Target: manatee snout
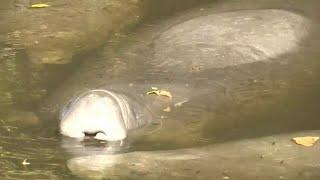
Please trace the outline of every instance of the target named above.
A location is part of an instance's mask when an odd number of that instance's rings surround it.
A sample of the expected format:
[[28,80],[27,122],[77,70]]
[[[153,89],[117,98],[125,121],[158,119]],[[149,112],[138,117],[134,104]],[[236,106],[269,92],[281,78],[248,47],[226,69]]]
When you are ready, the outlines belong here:
[[86,92],[82,94],[77,98],[70,102],[68,106],[63,109],[60,115],[60,130],[61,134],[69,137],[82,139],[86,136],[91,136],[96,139],[110,141],[121,141],[127,137],[127,131],[133,127],[129,125],[136,120],[134,114],[132,107],[129,104],[126,98],[118,94],[106,90],[98,89]]

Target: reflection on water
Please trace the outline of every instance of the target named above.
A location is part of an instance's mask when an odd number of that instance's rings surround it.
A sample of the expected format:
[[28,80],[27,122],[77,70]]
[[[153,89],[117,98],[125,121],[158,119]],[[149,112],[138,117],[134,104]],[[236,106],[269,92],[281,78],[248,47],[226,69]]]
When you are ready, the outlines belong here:
[[[278,62],[249,64],[237,67],[229,67],[222,70],[206,71],[199,75],[199,79],[203,78],[203,81],[199,80],[197,84],[189,84],[195,89],[203,87],[216,90],[210,91],[211,95],[200,96],[173,112],[169,117],[162,119],[160,123],[152,124],[147,135],[140,135],[141,139],[133,147],[126,143],[120,147],[117,143],[111,146],[99,141],[91,141],[79,142],[72,139],[61,138],[56,131],[57,123],[53,121],[39,120],[37,116],[29,112],[18,113],[11,109],[1,112],[0,123],[0,175],[5,179],[77,179],[78,177],[73,176],[66,167],[66,161],[73,156],[79,156],[96,154],[117,153],[124,151],[169,149],[223,142],[229,140],[241,139],[299,130],[319,129],[320,125],[318,109],[320,102],[319,61],[320,55],[318,51],[319,43],[319,35],[315,33],[302,45],[306,47],[293,57],[283,56],[284,61]],[[83,83],[85,88],[95,84],[99,76],[88,74],[87,79],[76,81],[78,83]],[[108,56],[102,53],[96,62],[90,61],[91,65],[99,70],[99,60]],[[312,1],[307,1],[304,7],[312,19],[314,14],[308,10]],[[220,80],[211,84],[207,83],[208,73],[212,78]],[[174,119],[184,119],[187,124],[182,124]],[[289,9],[295,6],[293,2],[285,5]],[[274,1],[268,1],[268,7],[277,6],[270,3]],[[29,165],[21,164],[26,158]],[[242,82],[236,85],[232,82]],[[244,6],[251,7],[249,3]],[[133,75],[129,73],[126,78]],[[109,77],[114,80],[117,77]],[[221,6],[222,9],[227,7]],[[173,131],[177,133],[169,133]]]
[[[65,165],[64,165],[66,157],[65,153],[61,153],[64,151],[60,147],[60,140],[55,136],[45,137],[40,134],[31,132],[34,130],[32,128],[28,128],[25,132],[21,132],[20,128],[16,128],[11,126],[2,126],[1,130],[0,139],[0,150],[1,162],[0,160],[1,170],[0,168],[1,179],[69,179],[73,177],[69,174]],[[23,165],[22,163],[26,158],[27,160],[25,161],[31,163],[28,165]]]

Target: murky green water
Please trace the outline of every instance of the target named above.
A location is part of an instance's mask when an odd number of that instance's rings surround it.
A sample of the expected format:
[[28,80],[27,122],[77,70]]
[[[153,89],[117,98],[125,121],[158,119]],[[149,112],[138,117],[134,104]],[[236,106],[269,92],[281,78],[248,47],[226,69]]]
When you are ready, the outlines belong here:
[[[200,81],[194,87],[210,86],[219,90],[216,95],[212,93],[212,97],[200,96],[179,112],[173,112],[169,119],[164,120],[173,122],[167,124],[168,129],[163,128],[142,139],[129,149],[129,151],[140,150],[148,150],[171,149],[217,143],[238,139],[258,137],[273,134],[320,128],[319,114],[320,100],[320,53],[318,49],[320,45],[320,34],[315,31],[304,43],[303,54],[283,58],[287,61],[275,62],[270,66],[263,63],[238,67],[231,67],[221,70],[205,72],[199,77],[208,77],[208,74],[219,79],[226,79],[226,81],[210,84]],[[1,109],[0,116],[0,179],[81,179],[70,172],[65,163],[73,156],[69,149],[63,147],[63,140],[57,130],[57,121],[52,121],[52,116],[44,114],[36,115],[41,105],[35,104],[17,108],[13,107]],[[98,71],[101,59],[108,57],[105,53],[94,52],[81,58],[86,59],[93,57],[90,63],[86,62],[72,70],[79,74],[83,73],[83,79],[79,79],[78,83],[83,84],[83,87],[93,87],[102,82],[96,79],[102,79],[101,75],[83,72],[94,69]],[[189,128],[189,133],[185,136],[187,140],[180,140],[174,135],[162,137],[168,131],[181,128]],[[295,1],[291,1],[284,5],[275,1],[266,1],[264,7],[285,7],[296,12]],[[306,3],[300,3],[300,7],[305,5],[305,9],[310,8],[309,16],[315,20],[320,17],[318,13],[313,12],[311,6],[320,5],[315,1],[306,1]],[[193,132],[200,120],[207,123],[200,131]],[[187,125],[181,126],[174,118],[181,119],[182,117],[188,121]],[[228,84],[238,79],[248,79],[236,85]],[[53,94],[57,92],[56,83],[49,91]],[[256,7],[248,1],[242,7]],[[215,97],[224,90],[224,96]],[[127,43],[122,37],[120,45]],[[60,89],[68,84],[61,82]],[[158,129],[159,124],[155,124],[153,129]],[[319,27],[319,21],[314,21],[317,27]],[[220,102],[211,103],[214,98]],[[24,159],[31,164],[23,164]],[[215,129],[215,124],[219,124],[219,128]],[[259,71],[266,67],[264,73]],[[138,75],[140,74],[128,74],[128,76]],[[79,151],[87,151],[81,147]],[[158,139],[160,143],[153,143]],[[110,48],[116,49],[118,45]],[[89,68],[86,66],[94,66]]]

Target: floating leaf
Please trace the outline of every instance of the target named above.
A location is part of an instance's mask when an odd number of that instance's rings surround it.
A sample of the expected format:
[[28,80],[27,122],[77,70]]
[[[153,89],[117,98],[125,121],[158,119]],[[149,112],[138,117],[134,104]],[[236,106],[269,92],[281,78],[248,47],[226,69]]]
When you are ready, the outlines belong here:
[[22,163],[22,165],[30,165],[31,163],[26,160],[28,159],[24,159]]
[[174,104],[175,107],[181,107],[184,103],[188,102],[188,100],[184,100],[182,101],[181,101],[177,103]]
[[159,96],[165,96],[170,98],[171,100],[172,96],[171,93],[168,91],[164,90],[161,90],[155,89],[153,86],[152,90],[147,92],[147,95],[149,95],[153,94]]
[[44,8],[49,7],[49,5],[47,4],[40,3],[42,4],[35,4],[31,5],[31,8]]
[[169,105],[167,108],[163,109],[164,112],[171,112],[171,109]]
[[293,141],[297,144],[302,145],[308,147],[313,146],[319,138],[319,137],[310,136],[306,136],[304,137],[297,137],[293,138]]

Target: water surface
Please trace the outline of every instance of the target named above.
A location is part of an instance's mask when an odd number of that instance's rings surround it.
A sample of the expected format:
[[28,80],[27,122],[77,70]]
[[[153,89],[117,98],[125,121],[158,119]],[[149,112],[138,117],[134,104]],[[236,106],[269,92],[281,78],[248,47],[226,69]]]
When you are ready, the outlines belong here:
[[[163,120],[169,122],[159,129],[160,124],[154,124],[152,128],[156,130],[151,135],[147,135],[134,146],[130,147],[129,151],[140,150],[148,150],[171,149],[194,146],[198,146],[247,138],[251,138],[274,134],[305,130],[319,129],[320,85],[319,79],[320,69],[320,35],[316,28],[320,26],[318,18],[319,14],[314,11],[320,4],[315,1],[306,1],[302,2],[292,1],[283,2],[269,1],[238,3],[240,1],[229,1],[225,5],[217,4],[218,9],[247,9],[266,7],[283,8],[297,12],[305,10],[306,15],[314,22],[313,33],[302,43],[305,48],[293,56],[283,56],[284,61],[278,61],[265,63],[263,62],[235,67],[228,67],[222,70],[212,70],[204,72],[198,76],[205,79],[195,84],[191,84],[194,88],[206,86],[210,89],[217,89],[216,94],[200,96],[177,112],[172,112],[169,119]],[[0,118],[0,171],[1,179],[82,179],[70,173],[65,164],[73,155],[63,145],[63,140],[57,131],[57,121],[52,121],[52,116],[44,114],[38,115],[39,105],[29,106],[17,109],[13,107],[6,109],[1,109]],[[61,84],[59,89],[63,89],[71,82],[82,84],[81,88],[93,88],[105,83],[105,79],[109,78],[109,82],[118,81],[116,71],[114,77],[105,77],[101,74],[92,72],[101,72],[106,66],[104,60],[111,57],[99,49],[80,58],[93,60],[79,66],[75,65],[73,72],[67,73],[71,80]],[[171,74],[159,77],[155,76],[146,77],[142,74],[137,73],[137,69],[145,67],[136,67],[135,71],[129,72],[125,78],[136,77],[144,79],[148,82],[155,80],[159,82],[169,80],[173,87],[176,81],[188,81]],[[137,34],[133,33],[131,38],[114,39],[116,43],[111,42],[101,50],[111,48],[114,52],[123,52],[123,44],[135,43]],[[167,132],[173,131],[181,129],[190,129],[183,139]],[[215,79],[205,78],[209,76],[226,80],[222,82],[216,81],[211,84],[207,82]],[[152,24],[157,23],[157,19],[142,25],[142,31]],[[51,94],[58,93],[56,82],[50,90]],[[181,124],[174,119],[186,119],[187,124]],[[207,122],[200,130],[193,131],[199,127],[200,122]],[[241,79],[241,83],[232,85],[237,79]],[[77,90],[70,88],[68,96]],[[25,160],[31,164],[28,165],[21,164]],[[91,146],[84,141],[83,146]],[[214,128],[215,124],[219,124],[219,128]],[[220,102],[212,101],[215,97]],[[160,143],[155,143],[158,139]],[[95,141],[95,145],[100,143]]]

